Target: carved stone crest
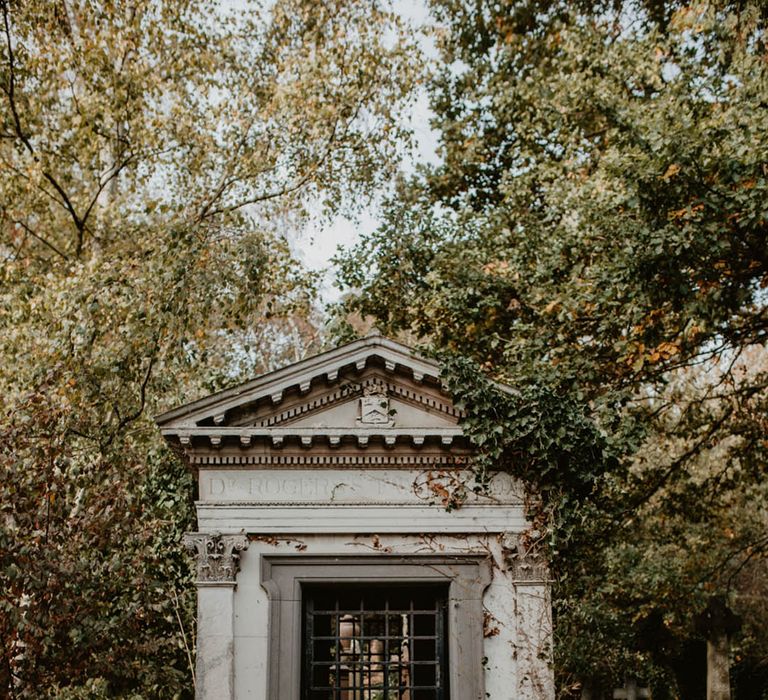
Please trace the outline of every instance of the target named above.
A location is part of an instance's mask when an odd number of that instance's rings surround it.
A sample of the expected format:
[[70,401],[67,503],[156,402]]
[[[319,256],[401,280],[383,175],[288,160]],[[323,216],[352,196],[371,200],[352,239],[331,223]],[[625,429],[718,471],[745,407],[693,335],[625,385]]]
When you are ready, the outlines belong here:
[[183,540],[185,547],[194,553],[197,564],[197,583],[222,583],[234,585],[239,568],[240,552],[248,548],[248,535],[242,534],[223,535],[216,533],[185,533]]
[[390,403],[385,384],[373,383],[364,387],[363,392],[363,396],[359,399],[360,403],[360,415],[356,421],[360,424],[365,425],[392,426],[394,422],[390,412]]

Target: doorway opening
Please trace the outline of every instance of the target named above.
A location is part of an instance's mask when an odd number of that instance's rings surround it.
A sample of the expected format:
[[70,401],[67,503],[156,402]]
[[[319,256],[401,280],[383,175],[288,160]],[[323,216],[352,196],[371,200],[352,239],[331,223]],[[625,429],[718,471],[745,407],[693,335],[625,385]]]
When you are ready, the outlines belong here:
[[325,583],[321,585],[302,584],[302,700],[448,700],[448,586],[444,584],[386,584]]

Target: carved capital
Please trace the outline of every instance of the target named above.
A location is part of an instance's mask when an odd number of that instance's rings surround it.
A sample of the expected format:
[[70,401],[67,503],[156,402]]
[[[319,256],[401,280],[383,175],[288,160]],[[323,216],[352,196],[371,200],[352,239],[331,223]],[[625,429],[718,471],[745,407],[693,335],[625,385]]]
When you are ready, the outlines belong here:
[[229,584],[234,585],[239,568],[240,552],[247,549],[249,542],[246,533],[224,535],[217,532],[212,533],[185,533],[183,540],[185,547],[194,553],[197,564],[197,584]]
[[502,540],[502,547],[506,566],[512,577],[513,581],[522,582],[545,582],[549,580],[549,572],[547,562],[542,550],[542,543],[534,533],[527,532],[517,534],[505,533]]

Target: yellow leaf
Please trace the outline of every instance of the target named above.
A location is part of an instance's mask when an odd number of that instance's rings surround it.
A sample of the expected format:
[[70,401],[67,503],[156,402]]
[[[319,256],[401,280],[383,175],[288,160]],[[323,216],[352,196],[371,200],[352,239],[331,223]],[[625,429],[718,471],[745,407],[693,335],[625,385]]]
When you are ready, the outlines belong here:
[[667,181],[676,175],[681,170],[681,166],[677,164],[670,164],[665,172],[660,178]]
[[677,344],[669,342],[662,342],[655,350],[654,355],[658,355],[658,359],[667,359],[679,353],[680,352],[680,348]]
[[678,219],[684,217],[688,213],[688,209],[686,207],[676,210],[670,210],[668,213],[669,218],[673,220]]

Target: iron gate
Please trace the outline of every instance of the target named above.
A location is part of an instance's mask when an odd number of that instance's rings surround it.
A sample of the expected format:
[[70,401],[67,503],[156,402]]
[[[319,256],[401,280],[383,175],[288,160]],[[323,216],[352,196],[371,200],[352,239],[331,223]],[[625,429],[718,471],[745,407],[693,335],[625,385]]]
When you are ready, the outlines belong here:
[[338,584],[303,587],[303,645],[302,700],[448,700],[447,645],[447,585],[398,585]]

